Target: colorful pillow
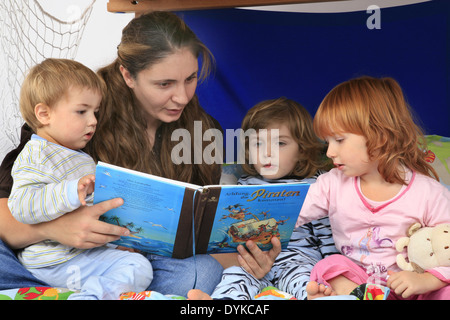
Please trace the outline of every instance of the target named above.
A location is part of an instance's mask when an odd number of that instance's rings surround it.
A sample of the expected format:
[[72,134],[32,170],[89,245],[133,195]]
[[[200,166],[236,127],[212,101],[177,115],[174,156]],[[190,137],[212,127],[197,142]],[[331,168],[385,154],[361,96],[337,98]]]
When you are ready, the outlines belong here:
[[0,291],[0,300],[66,300],[74,292],[64,288],[44,287],[28,287],[24,288],[5,290]]
[[436,135],[426,135],[427,147],[427,156],[426,160],[431,164],[438,174],[440,179],[440,182],[448,186],[450,185],[450,138]]

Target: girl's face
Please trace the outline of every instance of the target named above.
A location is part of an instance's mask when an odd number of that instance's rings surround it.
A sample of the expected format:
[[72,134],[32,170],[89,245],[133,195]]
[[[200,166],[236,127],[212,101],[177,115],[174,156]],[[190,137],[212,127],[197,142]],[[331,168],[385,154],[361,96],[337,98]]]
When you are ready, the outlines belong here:
[[334,164],[337,169],[342,171],[347,176],[358,176],[362,178],[370,174],[378,173],[378,166],[376,162],[370,160],[368,155],[366,143],[367,141],[364,136],[350,133],[342,133],[329,137],[325,137],[325,139],[328,143],[327,156],[332,159]]
[[278,179],[290,174],[299,160],[300,156],[300,150],[298,145],[292,136],[287,126],[283,124],[274,124],[267,127],[266,130],[259,130],[254,134],[250,135],[249,140],[249,160],[254,166],[257,172],[264,177],[270,179]]
[[35,109],[36,115],[44,126],[37,129],[37,134],[49,141],[71,149],[76,150],[84,148],[91,139],[95,132],[97,121],[96,117],[102,97],[100,93],[98,92],[83,88],[71,87],[63,98],[62,98],[53,106],[49,107],[43,104],[38,104]]
[[131,77],[130,73],[125,68],[121,67],[121,71],[126,83],[133,91],[138,101],[148,117],[147,120],[149,124],[163,122],[168,123],[178,120],[187,104],[194,96],[197,84],[198,61],[188,48],[183,48],[168,56],[159,62],[146,69],[139,72],[135,78]]

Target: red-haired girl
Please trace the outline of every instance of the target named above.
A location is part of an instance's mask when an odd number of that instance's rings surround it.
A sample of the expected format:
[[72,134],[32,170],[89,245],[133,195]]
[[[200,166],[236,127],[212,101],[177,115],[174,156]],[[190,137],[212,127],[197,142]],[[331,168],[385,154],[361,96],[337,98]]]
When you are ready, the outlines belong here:
[[450,299],[450,267],[438,267],[427,270],[423,273],[401,271],[396,263],[397,252],[395,246],[396,241],[404,236],[408,227],[415,223],[430,227],[450,222],[450,191],[438,182],[437,174],[425,160],[422,132],[414,121],[399,84],[391,78],[362,77],[345,82],[332,89],[322,102],[314,118],[314,128],[317,135],[328,142],[327,156],[332,159],[335,166],[329,173],[321,175],[311,187],[296,226],[325,216],[329,217],[336,246],[343,255],[334,255],[321,260],[314,268],[307,289],[310,298],[332,295],[350,294],[357,286],[367,283],[374,283],[387,286],[392,294],[388,298],[431,299]]

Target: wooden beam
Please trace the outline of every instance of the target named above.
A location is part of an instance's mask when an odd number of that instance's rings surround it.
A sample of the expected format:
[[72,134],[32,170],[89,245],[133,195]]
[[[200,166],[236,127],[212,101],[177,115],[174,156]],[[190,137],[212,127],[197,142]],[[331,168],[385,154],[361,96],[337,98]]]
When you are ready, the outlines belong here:
[[150,11],[174,11],[189,10],[212,9],[216,9],[238,7],[256,6],[275,5],[287,4],[310,3],[314,3],[336,1],[348,1],[346,0],[134,0],[109,0],[107,4],[107,10],[110,12],[133,12],[140,13]]

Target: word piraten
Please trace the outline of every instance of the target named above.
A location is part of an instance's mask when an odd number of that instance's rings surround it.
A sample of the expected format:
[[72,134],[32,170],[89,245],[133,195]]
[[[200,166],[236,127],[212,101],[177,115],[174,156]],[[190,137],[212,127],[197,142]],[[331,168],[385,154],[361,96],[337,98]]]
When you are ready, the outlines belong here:
[[251,194],[250,197],[247,201],[253,201],[259,198],[272,198],[287,197],[300,196],[300,191],[288,191],[284,190],[280,192],[267,192],[266,189],[258,189]]

